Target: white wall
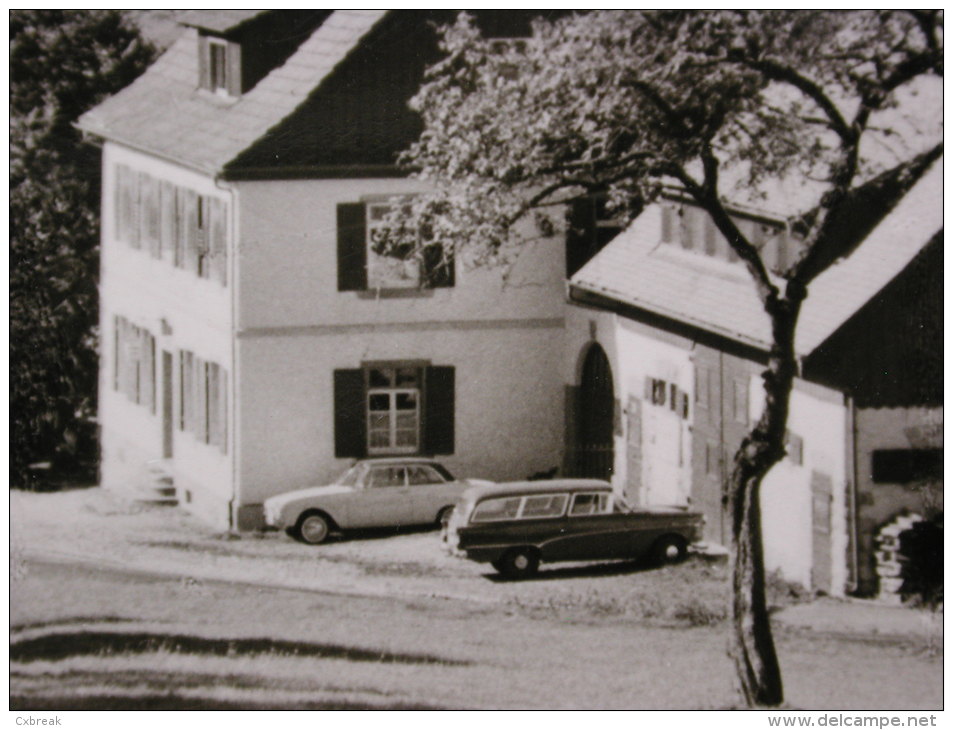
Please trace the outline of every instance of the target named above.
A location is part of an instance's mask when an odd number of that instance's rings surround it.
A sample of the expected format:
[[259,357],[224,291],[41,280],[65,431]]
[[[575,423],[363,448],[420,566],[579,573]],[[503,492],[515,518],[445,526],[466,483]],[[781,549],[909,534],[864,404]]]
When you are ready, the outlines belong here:
[[240,497],[242,504],[257,504],[271,495],[299,487],[327,483],[351,462],[334,457],[333,370],[359,367],[362,361],[420,359],[455,368],[455,454],[438,457],[456,476],[502,480],[520,479],[560,463],[563,430],[562,385],[559,369],[563,331],[562,326],[542,328],[466,329],[448,327],[437,330],[309,336],[244,337],[239,340],[239,356],[242,364],[240,434],[242,444],[240,468]]
[[[791,397],[788,431],[803,437],[803,465],[796,465],[786,458],[772,469],[763,481],[761,498],[766,568],[770,571],[779,569],[787,579],[811,586],[813,527],[811,474],[813,469],[830,476],[833,483],[831,510],[831,561],[832,595],[843,595],[847,579],[847,474],[846,455],[847,413],[842,396],[835,391],[797,381]],[[764,400],[763,383],[759,376],[750,379],[750,415],[753,422],[759,418]]]
[[622,409],[620,422],[614,440],[614,465],[612,482],[617,491],[623,492],[628,481],[627,444],[629,440],[627,410],[631,396],[642,401],[642,467],[639,501],[642,506],[686,504],[691,493],[691,419],[681,419],[666,409],[666,413],[653,413],[658,407],[645,400],[645,378],[658,378],[677,385],[693,404],[694,376],[689,340],[661,332],[629,319],[584,305],[571,305],[567,311],[567,336],[563,374],[565,384],[579,386],[582,362],[589,347],[595,341],[605,350],[612,372],[614,396]]
[[[121,163],[161,179],[194,189],[198,193],[229,200],[229,193],[217,187],[213,179],[107,142],[103,152],[102,239],[100,297],[101,315],[99,416],[102,429],[102,480],[105,487],[130,488],[143,473],[145,461],[162,457],[161,361],[163,349],[172,352],[175,358],[174,412],[178,412],[178,349],[186,349],[227,369],[232,380],[231,311],[232,287],[174,267],[170,261],[154,259],[146,248],[136,249],[115,239],[115,165]],[[116,314],[149,331],[156,339],[156,411],[154,415],[113,389],[114,318]],[[213,495],[216,502],[227,503],[231,493],[230,457],[213,446],[199,443],[192,434],[174,429],[173,464],[177,486]],[[217,523],[223,524],[227,514],[223,507],[204,506]],[[199,493],[196,505],[207,503]]]
[[344,179],[237,183],[241,204],[240,278],[239,285],[238,327],[241,331],[265,327],[299,327],[390,322],[418,322],[483,319],[527,319],[561,317],[564,298],[564,244],[561,236],[526,245],[504,286],[501,269],[465,270],[458,260],[456,286],[428,291],[426,296],[378,300],[355,292],[337,292],[337,245],[336,214],[338,204],[358,202],[365,196],[420,192],[420,184],[406,179]]

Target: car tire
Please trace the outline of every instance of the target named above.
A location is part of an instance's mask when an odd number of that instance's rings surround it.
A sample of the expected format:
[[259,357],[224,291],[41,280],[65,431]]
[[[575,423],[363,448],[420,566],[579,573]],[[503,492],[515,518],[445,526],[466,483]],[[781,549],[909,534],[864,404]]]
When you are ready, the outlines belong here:
[[442,528],[446,526],[450,519],[454,509],[454,506],[444,506],[438,513],[436,522],[438,526]]
[[687,556],[687,545],[685,540],[681,537],[677,535],[668,535],[660,538],[654,543],[651,554],[654,563],[661,565],[665,565],[678,563],[684,560]]
[[532,548],[515,548],[504,554],[499,560],[492,563],[493,567],[507,578],[518,579],[530,577],[536,574],[540,561],[538,552]]
[[325,541],[329,535],[331,530],[331,525],[330,520],[326,516],[316,512],[310,512],[302,515],[296,524],[294,530],[294,535],[300,542],[311,545],[316,545]]

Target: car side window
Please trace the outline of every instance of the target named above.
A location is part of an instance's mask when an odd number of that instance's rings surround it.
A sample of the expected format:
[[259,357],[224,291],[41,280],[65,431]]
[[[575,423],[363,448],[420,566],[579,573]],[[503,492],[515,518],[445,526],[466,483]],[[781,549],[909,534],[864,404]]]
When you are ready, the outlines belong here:
[[366,485],[372,488],[395,487],[401,487],[405,486],[405,468],[401,466],[387,466],[383,467],[376,467],[371,470]]
[[474,522],[485,522],[505,520],[515,518],[519,511],[520,504],[522,499],[521,497],[508,497],[504,498],[488,499],[479,504],[474,511],[471,520]]
[[568,495],[563,494],[559,495],[526,496],[520,515],[521,518],[528,519],[548,517],[557,517],[563,514],[568,497]]
[[434,469],[425,465],[414,465],[407,467],[408,484],[413,486],[416,485],[441,484],[446,480]]
[[597,514],[603,514],[609,512],[609,495],[604,492],[600,493],[581,493],[574,496],[572,505],[570,509],[570,515],[575,516],[579,516]]

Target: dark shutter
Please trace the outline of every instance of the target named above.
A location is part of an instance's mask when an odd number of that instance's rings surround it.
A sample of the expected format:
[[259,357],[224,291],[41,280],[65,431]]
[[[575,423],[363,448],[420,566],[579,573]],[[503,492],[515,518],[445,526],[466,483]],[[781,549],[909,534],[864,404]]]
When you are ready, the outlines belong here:
[[367,288],[366,218],[366,212],[364,203],[346,203],[337,205],[338,265],[338,291],[359,291]]
[[241,73],[242,69],[241,64],[241,45],[235,42],[228,42],[226,49],[226,57],[227,69],[226,76],[227,90],[229,95],[235,97],[240,96],[243,91]]
[[568,214],[568,225],[566,243],[566,268],[567,278],[572,276],[589,260],[595,235],[596,201],[591,197],[585,197],[574,200],[570,206]]
[[334,370],[334,396],[335,454],[336,458],[361,457],[366,454],[366,430],[364,374],[360,369]]
[[455,384],[455,371],[453,367],[426,367],[425,384],[425,414],[424,427],[425,431],[424,450],[431,455],[454,454]]
[[424,282],[425,286],[430,288],[451,287],[455,286],[455,266],[452,252],[448,253],[444,259],[443,247],[439,244],[432,244],[423,249],[423,262]]
[[203,35],[199,35],[198,42],[198,61],[199,87],[207,89],[211,89],[211,82],[209,56],[209,48],[208,37]]

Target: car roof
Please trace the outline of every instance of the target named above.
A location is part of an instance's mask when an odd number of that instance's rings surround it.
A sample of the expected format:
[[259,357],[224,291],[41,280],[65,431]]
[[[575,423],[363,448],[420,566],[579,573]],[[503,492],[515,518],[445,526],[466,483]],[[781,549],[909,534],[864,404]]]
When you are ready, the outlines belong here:
[[365,464],[370,466],[379,465],[396,465],[419,464],[440,464],[436,460],[424,457],[375,457],[377,458],[358,459],[353,465]]
[[463,496],[467,499],[475,501],[488,497],[559,492],[568,493],[599,491],[612,491],[612,486],[607,481],[592,479],[554,479],[546,480],[496,483],[476,486],[466,490]]

